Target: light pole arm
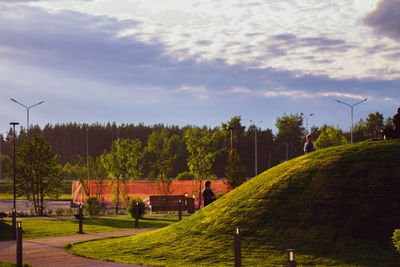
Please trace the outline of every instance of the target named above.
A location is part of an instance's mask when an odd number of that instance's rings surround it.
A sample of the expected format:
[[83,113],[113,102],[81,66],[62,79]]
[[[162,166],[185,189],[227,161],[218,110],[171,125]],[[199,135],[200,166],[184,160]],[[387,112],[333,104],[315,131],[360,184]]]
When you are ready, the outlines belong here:
[[353,104],[353,107],[364,102],[368,100],[369,99],[365,99],[355,104]]
[[31,106],[27,107],[29,109],[36,106],[41,104],[45,102],[46,101],[42,101],[38,103]]
[[350,107],[352,107],[352,105],[345,103],[336,99],[335,100],[336,102],[346,105]]
[[11,101],[12,101],[26,108],[26,109],[30,108],[28,107],[23,104],[12,98],[11,97]]

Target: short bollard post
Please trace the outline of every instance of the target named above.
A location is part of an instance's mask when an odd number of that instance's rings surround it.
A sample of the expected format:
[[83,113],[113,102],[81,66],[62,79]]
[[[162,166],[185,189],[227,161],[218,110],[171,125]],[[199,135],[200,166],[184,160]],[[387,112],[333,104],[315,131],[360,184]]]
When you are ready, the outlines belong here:
[[182,211],[181,202],[182,202],[180,198],[178,201],[179,218],[179,222],[182,218]]
[[16,210],[14,207],[12,210],[12,236],[13,240],[16,240],[16,231],[17,233],[16,226]]
[[138,202],[136,202],[135,215],[135,228],[138,229],[139,227],[139,207]]
[[22,243],[23,239],[22,234],[22,222],[18,222],[17,225],[17,242],[16,253],[16,257],[17,267],[22,267],[23,263],[23,257],[22,255],[23,253],[22,248],[23,250]]
[[79,207],[79,233],[82,234],[83,234],[83,215],[82,208],[82,204],[80,204]]
[[234,235],[234,247],[235,263],[235,267],[240,267],[241,265],[241,243],[240,232],[240,228],[239,226],[235,226]]
[[294,253],[295,249],[289,249],[285,250],[287,251],[287,258],[286,267],[296,267],[297,265],[297,263],[294,259]]

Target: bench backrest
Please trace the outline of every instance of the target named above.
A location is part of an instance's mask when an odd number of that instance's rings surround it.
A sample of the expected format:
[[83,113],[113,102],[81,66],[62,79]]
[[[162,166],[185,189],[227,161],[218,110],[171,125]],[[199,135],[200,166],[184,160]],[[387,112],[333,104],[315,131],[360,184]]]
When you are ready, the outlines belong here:
[[150,196],[150,200],[151,210],[154,211],[178,211],[179,209],[179,200],[181,200],[181,208],[182,210],[186,210],[186,205],[185,196],[183,195],[161,195],[159,196]]

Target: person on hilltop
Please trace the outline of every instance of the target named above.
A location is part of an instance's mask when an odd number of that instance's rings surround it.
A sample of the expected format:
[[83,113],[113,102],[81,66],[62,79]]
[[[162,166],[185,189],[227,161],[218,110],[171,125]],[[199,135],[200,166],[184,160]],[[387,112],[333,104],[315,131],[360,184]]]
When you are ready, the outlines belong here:
[[400,106],[397,110],[397,114],[394,115],[392,121],[393,119],[393,126],[394,134],[394,138],[399,138],[400,136]]
[[309,133],[306,137],[306,142],[304,146],[304,152],[307,153],[312,152],[316,150],[313,143],[312,144],[313,136],[310,134]]
[[205,188],[203,192],[204,207],[211,203],[215,200],[216,200],[216,196],[215,195],[211,189],[211,183],[210,181],[206,181],[205,184]]
[[392,119],[393,123],[393,128],[386,128],[382,130],[381,131],[381,132],[383,139],[392,138],[400,138],[400,106],[397,110],[397,114],[394,115]]

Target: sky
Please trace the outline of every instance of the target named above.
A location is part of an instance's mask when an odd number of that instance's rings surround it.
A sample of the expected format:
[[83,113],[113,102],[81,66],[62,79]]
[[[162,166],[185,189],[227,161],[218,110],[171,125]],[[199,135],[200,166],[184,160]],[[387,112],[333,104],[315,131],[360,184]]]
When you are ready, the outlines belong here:
[[350,108],[333,100],[354,104],[367,98],[369,100],[354,107],[354,122],[358,121],[377,111],[386,117],[393,116],[400,104],[400,0],[253,0],[249,1],[235,0],[55,0],[0,0],[0,134],[9,130],[9,122],[15,121],[26,127],[26,109],[10,100],[12,98],[27,106],[46,101],[30,109],[30,124],[40,125],[75,122],[80,123],[134,123],[176,125],[180,126],[193,125],[215,127],[235,116],[241,116],[243,125],[250,126],[250,120],[263,122],[257,125],[262,129],[270,128],[276,132],[275,120],[285,114],[315,114],[308,118],[309,126],[336,125],[348,132],[350,128]]

